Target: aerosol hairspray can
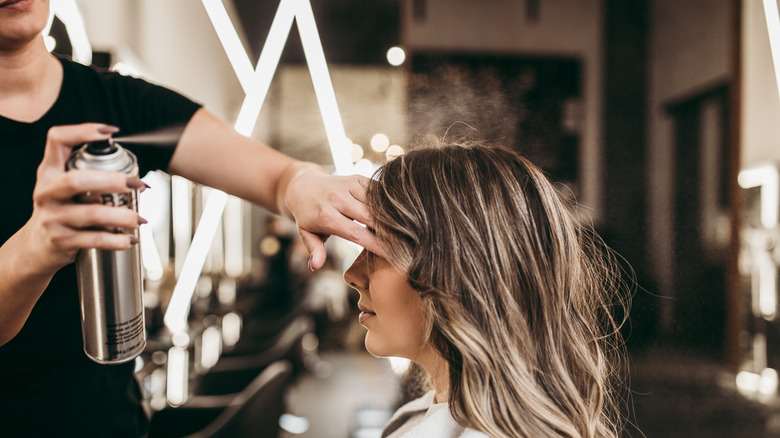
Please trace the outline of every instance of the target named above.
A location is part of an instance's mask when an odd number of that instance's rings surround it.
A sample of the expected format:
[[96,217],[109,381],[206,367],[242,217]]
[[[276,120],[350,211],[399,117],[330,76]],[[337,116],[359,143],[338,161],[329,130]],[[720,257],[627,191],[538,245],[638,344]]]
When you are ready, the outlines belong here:
[[[141,262],[139,245],[132,245],[129,249],[118,251],[95,249],[83,249],[78,252],[76,261],[84,350],[88,357],[101,364],[117,364],[131,361],[144,349],[146,341],[143,299]],[[139,173],[136,156],[113,141],[109,140],[85,144],[72,152],[67,162],[67,170],[92,169],[125,173],[129,177],[137,177]],[[83,203],[100,203],[121,208],[128,208],[138,211],[138,192],[134,190],[124,193],[83,193],[76,200]],[[139,235],[136,228],[132,233],[137,239]],[[117,229],[113,232],[123,232],[127,230]]]

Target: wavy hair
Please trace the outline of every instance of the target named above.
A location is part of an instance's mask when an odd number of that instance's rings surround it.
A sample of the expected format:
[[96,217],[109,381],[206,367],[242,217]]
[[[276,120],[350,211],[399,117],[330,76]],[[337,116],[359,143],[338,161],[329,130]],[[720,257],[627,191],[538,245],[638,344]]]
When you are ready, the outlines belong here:
[[455,421],[495,437],[618,437],[621,424],[616,394],[618,357],[623,354],[618,325],[627,312],[628,300],[616,258],[590,228],[575,217],[573,205],[565,200],[539,169],[518,154],[501,147],[476,144],[453,143],[414,150],[387,163],[378,171],[368,189],[366,201],[375,221],[375,231],[391,263],[408,275],[408,282],[421,295],[429,317],[429,340],[449,365],[449,408]]

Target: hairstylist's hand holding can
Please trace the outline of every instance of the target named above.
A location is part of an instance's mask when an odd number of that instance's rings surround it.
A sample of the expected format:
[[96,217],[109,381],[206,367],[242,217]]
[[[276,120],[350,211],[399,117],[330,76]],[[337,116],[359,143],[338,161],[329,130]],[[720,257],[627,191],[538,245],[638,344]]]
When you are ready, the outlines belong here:
[[37,171],[37,180],[33,197],[34,206],[32,216],[27,226],[34,237],[31,241],[36,247],[41,268],[55,271],[65,265],[74,261],[78,251],[83,248],[95,248],[111,250],[125,250],[138,241],[130,235],[113,233],[107,230],[119,228],[134,230],[145,221],[132,209],[120,209],[100,204],[81,204],[74,201],[77,196],[86,192],[101,193],[118,193],[145,188],[144,184],[136,177],[129,178],[122,173],[93,170],[76,170],[65,172],[66,162],[73,147],[89,142],[106,140],[119,129],[105,124],[88,124],[54,127],[49,131],[44,157]]

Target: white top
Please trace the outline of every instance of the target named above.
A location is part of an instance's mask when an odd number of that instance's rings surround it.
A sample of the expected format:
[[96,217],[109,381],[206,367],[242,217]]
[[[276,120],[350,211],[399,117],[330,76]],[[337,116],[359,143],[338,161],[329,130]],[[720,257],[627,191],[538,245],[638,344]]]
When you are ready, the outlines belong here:
[[447,403],[434,403],[435,391],[431,390],[421,397],[406,404],[397,410],[385,427],[382,434],[382,438],[488,438],[487,434],[461,426],[453,419],[449,411]]

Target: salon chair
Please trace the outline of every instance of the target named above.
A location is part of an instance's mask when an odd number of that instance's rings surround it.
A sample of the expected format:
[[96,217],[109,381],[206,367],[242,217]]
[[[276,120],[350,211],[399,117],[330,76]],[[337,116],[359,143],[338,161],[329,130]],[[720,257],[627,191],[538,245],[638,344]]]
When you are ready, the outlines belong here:
[[305,335],[313,333],[314,323],[310,316],[299,316],[290,322],[274,339],[269,348],[250,354],[221,356],[216,364],[201,377],[195,387],[194,392],[199,395],[218,395],[234,393],[240,391],[271,363],[280,360],[285,360],[292,364],[292,371],[295,375],[303,369],[303,354],[302,341]]
[[280,334],[298,318],[305,315],[298,307],[290,311],[286,311],[277,313],[270,311],[264,314],[253,313],[241,313],[243,316],[241,336],[237,344],[233,346],[228,350],[222,353],[226,356],[236,356],[256,353],[258,351],[265,350],[271,347],[276,341]]
[[269,365],[258,375],[240,393],[214,396],[195,395],[180,407],[168,407],[154,414],[151,420],[149,438],[161,437],[214,438],[229,437],[233,438],[254,437],[263,437],[274,438],[278,436],[280,428],[279,419],[284,411],[284,394],[292,377],[292,365],[286,361],[276,361]]

